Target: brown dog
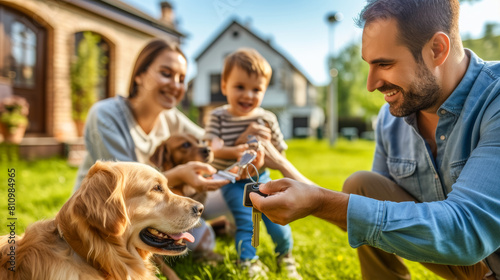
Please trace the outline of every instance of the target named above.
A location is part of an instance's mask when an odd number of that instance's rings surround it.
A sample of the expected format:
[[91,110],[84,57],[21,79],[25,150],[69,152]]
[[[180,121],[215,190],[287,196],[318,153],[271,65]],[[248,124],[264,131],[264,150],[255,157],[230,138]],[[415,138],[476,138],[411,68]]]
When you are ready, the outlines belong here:
[[[206,163],[212,162],[213,158],[213,153],[210,148],[200,142],[197,138],[190,134],[182,133],[184,134],[178,133],[171,136],[157,147],[154,153],[150,158],[151,163],[155,166],[159,168],[161,172],[167,171],[181,164],[184,164],[191,161],[198,161]],[[174,186],[171,188],[174,193],[192,198],[200,202],[205,203],[207,192],[198,192],[190,186],[186,185],[181,185],[179,186]]]
[[[190,134],[182,133],[173,135],[159,145],[150,159],[151,163],[157,167],[162,171],[167,171],[179,165],[192,161],[198,161],[206,163],[211,163],[213,159],[213,153],[209,147],[200,142],[197,138]],[[235,230],[234,225],[226,219],[227,218],[223,216],[212,220],[209,223],[217,236],[221,236],[226,235],[233,236]],[[207,197],[207,191],[199,192],[192,187],[187,185],[173,186],[172,191],[177,194],[187,196],[204,204]],[[157,258],[154,261],[162,265],[161,270],[165,274],[169,268],[166,264]],[[209,255],[206,259],[215,259],[217,256],[211,252],[202,252]],[[200,243],[210,243],[211,241],[201,237]],[[176,279],[171,270],[169,279]]]
[[[0,237],[0,279],[29,279],[46,280],[69,279],[156,279],[150,259],[152,253],[162,255],[180,255],[187,252],[185,241],[193,242],[192,236],[185,232],[197,224],[203,210],[203,205],[191,199],[173,194],[169,189],[166,178],[154,169],[144,164],[119,162],[97,162],[89,171],[81,186],[56,215],[55,219],[37,222],[27,228],[23,236],[16,238],[14,248],[7,236]],[[15,260],[12,264],[9,254],[15,250]]]

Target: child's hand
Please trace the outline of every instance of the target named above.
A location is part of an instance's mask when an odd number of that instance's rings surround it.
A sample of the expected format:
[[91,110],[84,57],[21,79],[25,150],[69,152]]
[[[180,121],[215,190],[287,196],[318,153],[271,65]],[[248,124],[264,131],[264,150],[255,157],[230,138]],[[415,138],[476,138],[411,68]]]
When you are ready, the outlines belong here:
[[265,161],[265,151],[261,149],[261,150],[256,151],[256,157],[251,164],[255,166],[255,168],[249,168],[250,173],[249,171],[251,177],[258,175],[258,171],[262,169],[264,167]]
[[206,178],[207,174],[209,177],[217,172],[215,168],[206,163],[194,161],[187,162],[189,163],[179,165],[163,173],[167,178],[169,182],[169,185],[187,184],[194,188],[199,192],[216,190],[224,185],[229,183],[229,180],[217,180]]
[[231,147],[229,148],[233,154],[235,159],[237,159],[237,161],[239,161],[244,153],[246,151],[249,149],[249,145],[245,143],[246,144],[235,145],[237,146]]
[[236,160],[239,160],[245,151],[250,147],[247,143],[234,146],[224,146],[224,141],[219,138],[215,138],[210,141],[210,146],[213,151],[216,158]]
[[213,150],[218,150],[224,147],[224,140],[218,137],[214,137],[210,142],[210,148]]
[[248,135],[252,135],[256,136],[259,141],[266,140],[270,140],[271,138],[271,130],[267,126],[259,124],[257,122],[254,122],[250,123],[246,130],[241,134],[235,142],[235,144],[242,143],[246,143],[248,140]]

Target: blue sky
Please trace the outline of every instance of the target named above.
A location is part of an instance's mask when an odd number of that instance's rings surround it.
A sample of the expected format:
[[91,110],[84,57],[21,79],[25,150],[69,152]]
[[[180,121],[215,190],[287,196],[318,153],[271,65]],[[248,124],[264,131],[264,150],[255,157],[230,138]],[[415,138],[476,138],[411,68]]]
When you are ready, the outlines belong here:
[[[251,30],[264,39],[271,39],[274,47],[279,50],[310,78],[315,85],[323,85],[329,82],[326,59],[330,49],[336,53],[348,44],[361,41],[361,30],[355,26],[354,21],[366,0],[289,0],[285,1],[271,0],[171,0],[178,23],[178,29],[187,35],[182,47],[188,58],[188,80],[196,74],[196,67],[194,59],[207,45],[232,19],[237,18],[242,24],[249,23]],[[462,4],[460,25],[462,36],[467,35],[475,38],[482,34],[485,22],[500,22],[500,0],[482,0],[474,4],[466,3]],[[160,17],[159,0],[122,0],[155,17]],[[340,12],[343,16],[343,20],[335,24],[332,31],[327,24],[326,17],[330,12]]]

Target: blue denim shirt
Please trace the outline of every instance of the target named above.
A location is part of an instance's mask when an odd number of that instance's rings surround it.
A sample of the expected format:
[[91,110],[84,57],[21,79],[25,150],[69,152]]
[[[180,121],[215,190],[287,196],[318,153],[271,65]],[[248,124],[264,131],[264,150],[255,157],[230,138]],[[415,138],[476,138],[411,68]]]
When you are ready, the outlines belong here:
[[[439,119],[436,132],[437,155],[434,159],[427,144],[419,133],[415,114],[402,118],[390,115],[388,103],[381,110],[378,117],[376,132],[376,149],[372,170],[393,180],[422,203],[407,202],[399,203],[376,200],[355,195],[350,196],[348,208],[348,232],[350,246],[355,247],[367,244],[415,261],[462,265],[474,264],[498,250],[500,246],[500,63],[483,61],[470,50],[465,50],[471,59],[464,78],[437,112]],[[500,276],[500,266],[495,266]]]

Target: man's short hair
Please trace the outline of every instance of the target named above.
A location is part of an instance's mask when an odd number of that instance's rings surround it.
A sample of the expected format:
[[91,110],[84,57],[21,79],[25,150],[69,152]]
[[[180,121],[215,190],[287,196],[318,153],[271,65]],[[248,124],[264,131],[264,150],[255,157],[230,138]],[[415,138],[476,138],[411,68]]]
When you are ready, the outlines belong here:
[[360,14],[357,20],[357,26],[363,27],[378,19],[395,19],[398,25],[399,39],[401,43],[409,48],[416,61],[422,61],[422,52],[423,47],[432,37],[437,32],[442,32],[446,34],[450,37],[452,48],[461,46],[458,23],[460,6],[458,0],[368,0],[367,4]]
[[254,49],[248,48],[240,48],[226,57],[224,61],[224,65],[222,73],[222,81],[226,81],[231,71],[235,66],[239,67],[245,71],[250,75],[254,74],[265,77],[269,83],[272,73],[271,65]]

